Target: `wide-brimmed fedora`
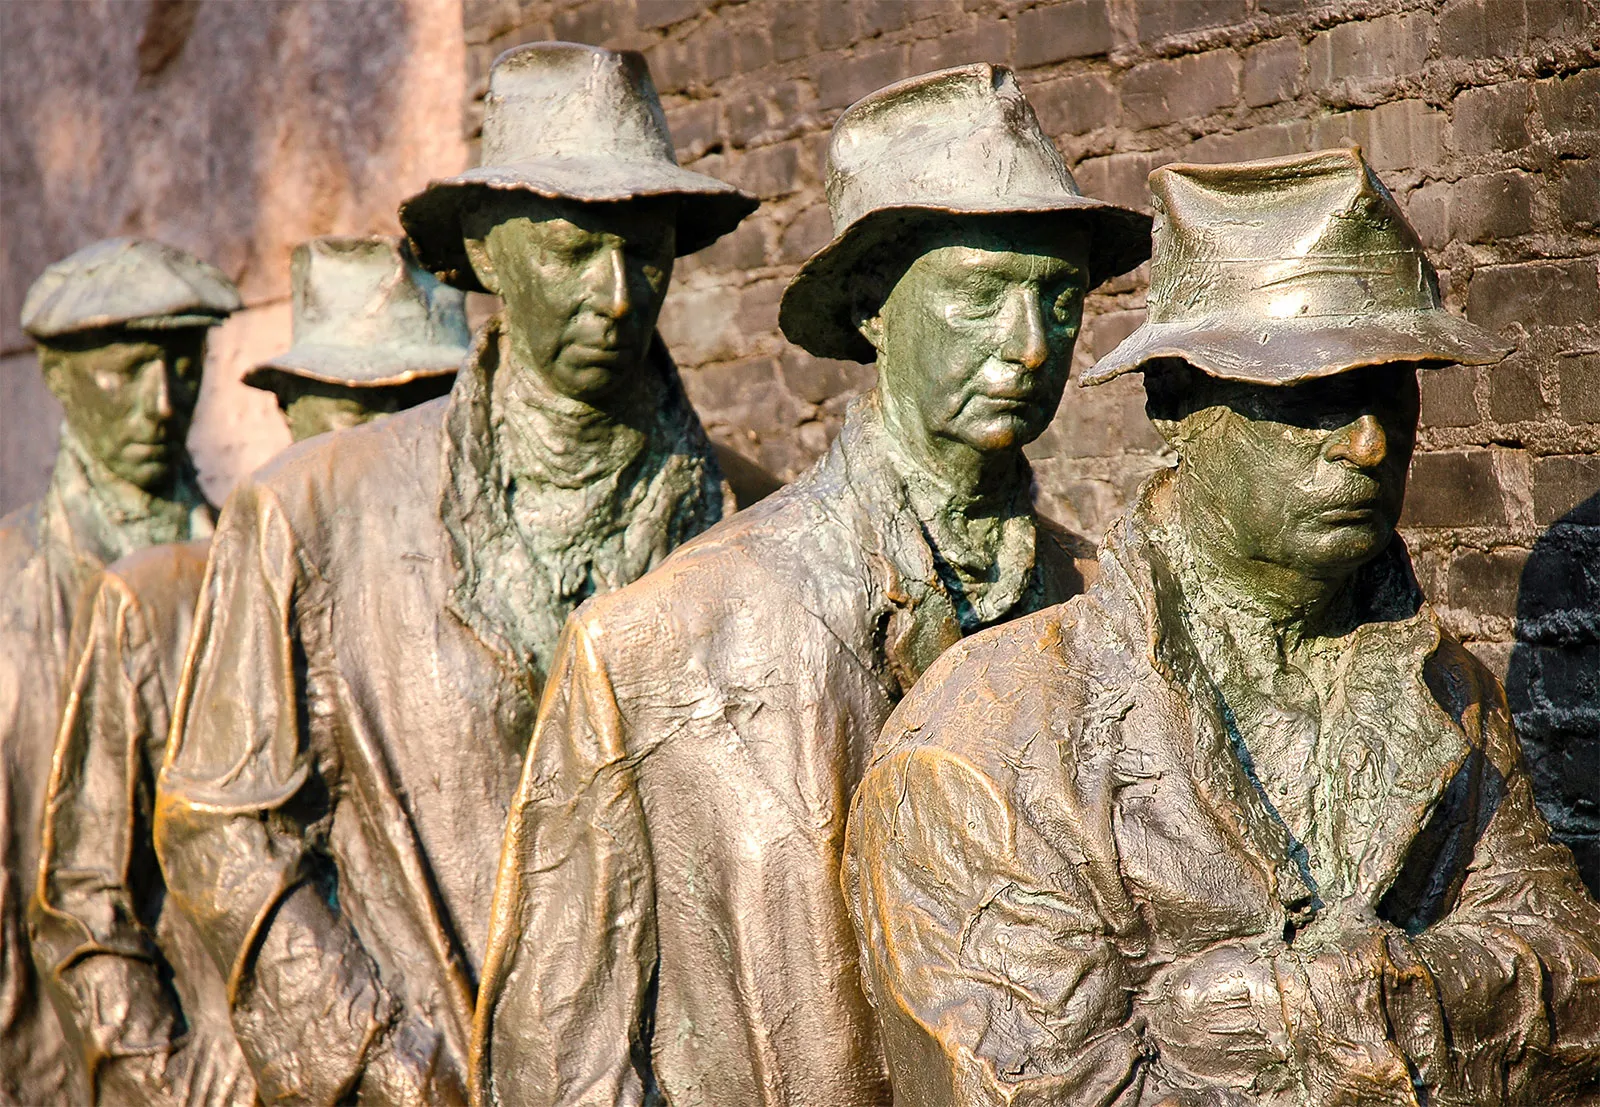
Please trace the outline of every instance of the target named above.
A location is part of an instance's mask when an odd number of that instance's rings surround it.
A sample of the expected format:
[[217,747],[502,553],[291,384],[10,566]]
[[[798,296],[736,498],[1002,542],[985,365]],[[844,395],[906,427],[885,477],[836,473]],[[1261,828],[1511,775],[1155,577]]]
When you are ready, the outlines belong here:
[[1182,359],[1211,376],[1261,384],[1287,385],[1365,366],[1398,362],[1487,364],[1499,361],[1509,350],[1490,334],[1442,308],[1435,271],[1410,224],[1357,147],[1245,163],[1165,166],[1149,174],[1156,215],[1146,321],[1081,378],[1084,385],[1098,384],[1162,358]]
[[484,291],[471,270],[463,245],[459,215],[464,198],[484,190],[525,191],[549,198],[602,203],[650,197],[678,197],[677,253],[697,252],[728,232],[759,206],[757,199],[729,184],[678,166],[666,120],[644,58],[640,54],[561,42],[542,42],[514,48],[501,54],[491,69],[483,122],[481,166],[436,182],[401,204],[399,215],[420,262],[448,283],[468,291]]
[[880,89],[847,108],[834,125],[827,154],[826,191],[835,238],[802,266],[784,293],[779,322],[789,340],[819,356],[870,362],[876,353],[854,325],[849,274],[866,255],[913,224],[935,218],[1029,214],[1064,220],[1089,234],[1090,287],[1134,268],[1149,256],[1149,215],[1081,195],[1060,153],[1044,133],[1009,68],[986,64],[973,64],[917,76]]
[[217,268],[182,250],[148,239],[121,237],[96,242],[46,267],[25,296],[20,318],[24,330],[35,339],[46,341],[76,333],[113,328],[136,330],[167,330],[217,325],[242,306],[235,284]]
[[251,369],[242,379],[249,386],[277,392],[289,377],[355,387],[399,386],[421,378],[455,373],[471,346],[462,292],[441,283],[433,274],[419,267],[402,239],[385,236],[359,237],[325,236],[297,245],[291,259],[292,343],[289,349]]

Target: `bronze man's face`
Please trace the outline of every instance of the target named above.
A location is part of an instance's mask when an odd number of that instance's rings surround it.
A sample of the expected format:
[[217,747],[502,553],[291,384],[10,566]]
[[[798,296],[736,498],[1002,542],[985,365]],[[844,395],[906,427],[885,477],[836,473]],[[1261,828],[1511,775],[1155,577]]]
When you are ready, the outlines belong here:
[[64,406],[66,420],[87,450],[119,477],[145,490],[156,490],[168,484],[186,451],[186,441],[200,388],[206,337],[204,328],[186,328],[170,331],[119,331],[75,338],[45,348],[41,354],[49,387]]
[[[593,402],[626,385],[647,352],[672,271],[676,242],[676,200],[635,200],[616,204],[584,204],[550,200],[519,194],[493,197],[463,222],[480,280],[503,297],[514,355],[520,364],[542,374],[553,391],[570,398]],[[474,249],[472,240],[480,234],[482,246]]]
[[453,379],[450,375],[424,377],[405,384],[378,386],[344,386],[302,379],[287,382],[277,389],[277,399],[294,442],[298,442],[316,435],[359,426],[382,416],[425,403],[448,393]]
[[1087,245],[1081,233],[1045,230],[1035,221],[1017,219],[959,225],[927,241],[862,330],[879,350],[880,386],[890,404],[913,411],[928,436],[952,440],[982,454],[1018,449],[1042,433],[1061,402],[1080,325],[1087,284]]
[[1237,554],[1322,579],[1346,574],[1377,557],[1390,543],[1401,511],[1420,409],[1414,364],[1369,367],[1289,387],[1264,386],[1204,378],[1204,406],[1182,419],[1176,444],[1192,485],[1204,497],[1206,512],[1230,533]]

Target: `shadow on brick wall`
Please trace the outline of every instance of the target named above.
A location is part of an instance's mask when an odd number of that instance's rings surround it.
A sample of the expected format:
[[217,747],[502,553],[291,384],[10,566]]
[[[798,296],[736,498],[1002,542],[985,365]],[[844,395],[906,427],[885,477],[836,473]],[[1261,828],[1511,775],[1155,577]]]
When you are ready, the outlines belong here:
[[1560,840],[1572,849],[1590,889],[1600,895],[1600,494],[1595,494],[1555,522],[1535,544],[1524,568],[1518,597],[1515,640],[1506,680],[1509,701],[1524,747],[1540,805]]

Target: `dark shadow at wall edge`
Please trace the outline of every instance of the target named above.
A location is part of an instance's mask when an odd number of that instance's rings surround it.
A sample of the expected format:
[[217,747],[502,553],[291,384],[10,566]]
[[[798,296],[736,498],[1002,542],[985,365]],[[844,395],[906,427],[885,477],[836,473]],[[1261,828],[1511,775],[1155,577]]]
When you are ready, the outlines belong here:
[[1518,598],[1515,640],[1506,682],[1510,707],[1525,750],[1540,808],[1550,822],[1556,838],[1571,847],[1589,889],[1600,897],[1600,497],[1598,493],[1562,517],[1536,542],[1523,571]]

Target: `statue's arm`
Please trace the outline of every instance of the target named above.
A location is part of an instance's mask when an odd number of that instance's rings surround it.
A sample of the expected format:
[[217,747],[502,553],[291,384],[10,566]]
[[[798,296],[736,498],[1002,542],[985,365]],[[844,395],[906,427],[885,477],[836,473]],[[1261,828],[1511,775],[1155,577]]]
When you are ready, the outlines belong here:
[[331,787],[303,729],[303,665],[290,616],[301,598],[298,548],[282,509],[270,492],[248,483],[234,494],[218,527],[175,707],[172,735],[158,790],[156,841],[172,901],[196,925],[226,983],[235,1032],[265,1102],[331,1103],[343,1099],[360,1080],[370,1052],[395,1017],[396,1008],[347,917],[336,909],[331,864],[319,848],[317,830],[328,821]]
[[516,1104],[525,1107],[617,1107],[644,1102],[654,1082],[649,1066],[656,950],[654,875],[632,757],[598,634],[581,609],[564,631],[509,818],[495,897],[489,945],[474,1025],[472,1069],[473,1102],[481,1107]]
[[34,922],[34,953],[63,1022],[73,1026],[91,1083],[98,1088],[141,1088],[147,1096],[164,1083],[169,1060],[181,1046],[185,1028],[179,999],[161,972],[161,953],[140,912],[161,879],[150,846],[154,769],[144,755],[153,732],[163,731],[168,717],[160,686],[148,633],[135,602],[114,578],[102,576],[92,586],[92,599],[80,606],[71,655],[75,658],[48,786]]
[[861,946],[863,974],[883,1030],[897,1102],[908,1107],[988,1107],[1057,1104],[1109,1104],[1141,1077],[1141,1027],[1132,1016],[1127,966],[1070,859],[1059,854],[1021,817],[1004,791],[968,760],[941,750],[916,748],[890,755],[870,770],[857,793],[848,830],[844,887]]

